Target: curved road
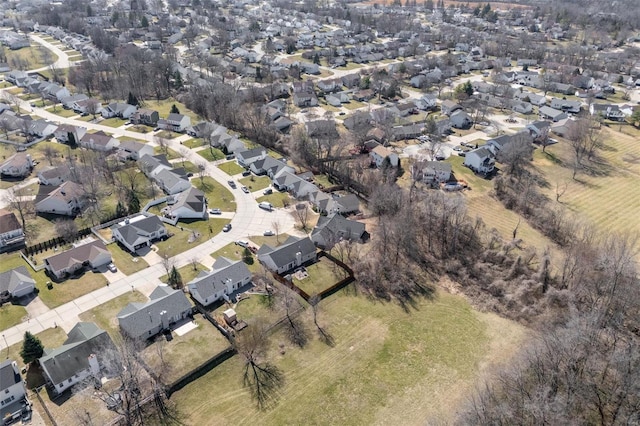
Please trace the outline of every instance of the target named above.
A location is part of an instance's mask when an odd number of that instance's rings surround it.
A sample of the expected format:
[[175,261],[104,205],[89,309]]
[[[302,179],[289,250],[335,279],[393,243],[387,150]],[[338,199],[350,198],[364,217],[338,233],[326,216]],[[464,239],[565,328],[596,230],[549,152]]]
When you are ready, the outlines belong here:
[[[54,309],[46,310],[18,325],[2,331],[7,343],[11,345],[21,341],[25,331],[37,333],[57,325],[68,331],[79,321],[78,315],[126,292],[136,290],[148,296],[155,287],[160,283],[159,278],[166,273],[157,256],[144,256],[154,263],[144,270],[128,276],[119,275],[111,276],[109,271],[105,273],[107,277],[114,279],[109,286],[101,288]],[[251,194],[246,194],[239,189],[231,190],[234,195],[236,203],[236,210],[231,219],[232,229],[229,233],[221,233],[186,251],[177,255],[172,259],[177,268],[190,263],[191,259],[197,259],[206,266],[210,266],[214,259],[208,255],[239,239],[244,239],[252,235],[261,235],[265,230],[273,228],[273,222],[278,221],[281,233],[297,233],[294,228],[295,222],[290,212],[280,209],[269,212],[259,208],[255,199],[263,194],[259,191]],[[95,130],[101,130],[117,135],[147,140],[151,145],[156,145],[153,134],[144,134],[61,117],[39,108],[34,108],[32,113],[41,117],[55,122],[72,124]],[[184,135],[168,142],[169,147],[178,152],[184,152],[186,159],[196,164],[202,163],[206,164],[206,173],[221,184],[226,186],[231,177],[211,163],[207,162],[193,150],[183,147],[179,142],[190,138]],[[21,100],[21,107],[30,110],[28,102]],[[0,96],[4,96],[4,90],[0,90]]]
[[[57,68],[68,68],[72,66],[75,62],[69,61],[69,55],[62,50],[58,47],[52,44],[38,36],[32,33],[30,37],[32,40],[45,47],[57,55],[58,59],[52,64]],[[47,70],[49,69],[49,66],[45,66],[37,69],[29,70],[29,72],[37,72]]]

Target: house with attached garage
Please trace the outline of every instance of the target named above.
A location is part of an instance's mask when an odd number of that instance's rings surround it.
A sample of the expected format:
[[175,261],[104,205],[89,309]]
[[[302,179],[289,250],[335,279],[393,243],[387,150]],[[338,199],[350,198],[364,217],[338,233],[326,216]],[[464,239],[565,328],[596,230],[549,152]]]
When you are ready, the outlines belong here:
[[79,145],[87,149],[90,149],[101,152],[107,152],[115,149],[120,145],[120,141],[105,133],[101,131],[94,133],[87,133],[79,140]]
[[452,127],[459,129],[465,129],[470,127],[473,123],[471,116],[464,111],[460,110],[456,110],[456,111],[452,113],[449,119]]
[[347,219],[339,214],[335,213],[329,216],[320,216],[316,225],[311,234],[311,239],[316,246],[323,249],[331,249],[333,246],[341,241],[362,242],[365,236],[366,230],[365,224],[357,221]]
[[138,164],[140,169],[146,176],[150,178],[154,178],[163,170],[169,170],[173,168],[172,164],[168,161],[165,155],[151,155],[145,154],[139,159]]
[[77,246],[44,259],[45,268],[47,273],[56,280],[61,280],[87,267],[95,268],[99,268],[112,262],[112,256],[102,241],[96,240],[91,242]]
[[606,119],[616,121],[623,121],[625,118],[625,114],[621,110],[618,105],[608,104],[598,104],[592,103],[589,108],[590,115],[599,115]]
[[191,124],[191,120],[189,116],[174,113],[170,113],[166,119],[158,119],[158,127],[164,130],[172,131],[180,133],[185,131]]
[[142,157],[146,155],[152,156],[154,152],[154,148],[151,145],[130,140],[122,140],[119,145],[117,154],[119,159],[123,161],[128,160],[138,161]]
[[579,113],[581,109],[581,101],[572,101],[564,99],[556,98],[552,98],[550,103],[550,107],[554,109],[561,110],[561,111],[575,114]]
[[38,360],[47,385],[57,396],[77,384],[91,377],[99,384],[103,378],[113,377],[119,369],[117,361],[117,350],[108,333],[98,327],[95,323],[85,322],[78,322],[69,332],[67,338],[60,347],[53,349],[45,348],[43,356]]
[[162,239],[166,239],[168,235],[167,231],[163,224],[157,216],[153,215],[148,216],[141,215],[126,219],[112,226],[112,237],[130,252],[134,253],[141,248],[150,246],[155,241]]
[[131,105],[126,103],[111,103],[101,111],[101,115],[105,118],[109,118],[116,117],[124,119],[128,119],[136,112],[137,108],[135,105]]
[[118,323],[121,331],[126,337],[136,340],[144,340],[149,339],[162,332],[170,330],[173,325],[187,318],[192,314],[192,306],[182,290],[175,290],[166,285],[159,285],[149,296],[149,301],[145,303],[130,303],[117,314]]
[[72,174],[68,166],[64,165],[65,166],[60,166],[41,171],[37,175],[40,185],[57,186],[61,185],[65,181],[69,180]]
[[290,193],[294,198],[299,199],[306,198],[309,194],[318,190],[318,188],[313,184],[288,171],[284,171],[273,179],[273,186],[280,191],[285,191]]
[[239,165],[248,169],[254,161],[263,160],[267,157],[267,151],[261,147],[250,149],[245,151],[241,151],[236,153],[236,158]]
[[282,173],[286,171],[291,173],[295,173],[295,169],[292,167],[287,165],[286,162],[276,159],[270,156],[266,156],[264,159],[253,162],[250,166],[250,170],[257,175],[266,175],[273,179],[280,175]]
[[14,213],[4,209],[0,209],[0,252],[15,247],[21,246],[25,241],[25,235],[21,224],[18,220]]
[[20,419],[24,412],[31,410],[27,395],[26,383],[21,376],[20,371],[16,362],[10,359],[5,359],[0,364],[0,418],[4,424],[8,425]]
[[57,129],[58,126],[56,124],[49,122],[45,120],[40,119],[38,120],[34,120],[30,122],[29,129],[29,134],[39,137],[47,137],[53,135]]
[[130,120],[133,124],[140,125],[144,125],[152,127],[156,127],[159,120],[159,113],[154,110],[144,108],[140,108],[131,115]]
[[495,161],[494,154],[487,148],[481,147],[466,153],[465,159],[463,164],[475,172],[486,175],[492,173],[495,169]]
[[19,267],[0,273],[0,304],[12,298],[19,298],[33,293],[35,289],[35,281],[24,266],[19,266]]
[[525,129],[526,129],[534,140],[534,142],[544,142],[547,140],[548,136],[551,126],[551,122],[543,120],[539,120],[541,121],[536,121],[527,125]]
[[84,137],[87,132],[87,129],[83,127],[66,124],[62,124],[53,132],[54,136],[59,143],[70,143],[71,138],[77,143]]
[[240,260],[234,261],[224,257],[219,257],[213,265],[213,270],[209,272],[202,271],[198,276],[187,284],[187,288],[194,299],[204,306],[207,306],[221,299],[228,300],[228,296],[243,286],[250,283],[252,279],[252,275],[244,262]]
[[438,161],[425,161],[414,164],[412,167],[417,167],[422,177],[422,179],[425,183],[432,184],[440,183],[449,181],[451,179],[452,169],[451,164],[449,163]]
[[200,190],[191,186],[190,188],[171,197],[167,201],[168,206],[163,208],[162,212],[164,216],[173,219],[181,220],[182,219],[205,219],[207,212],[207,201],[204,193]]
[[259,262],[272,272],[282,274],[307,263],[313,262],[317,259],[316,248],[309,237],[299,238],[291,235],[284,243],[276,248],[273,248],[266,244],[262,245],[258,251],[257,255]]
[[19,152],[9,157],[0,167],[0,174],[4,177],[23,178],[29,175],[33,169],[35,165],[31,157],[31,155],[24,152]]
[[463,110],[462,106],[450,100],[444,100],[441,105],[441,109],[442,113],[448,116],[449,116],[454,112],[457,110]]
[[86,95],[82,94],[75,94],[63,98],[60,100],[63,105],[63,108],[67,109],[71,109],[75,110],[74,105],[75,107],[75,103],[79,101],[83,101],[88,99],[90,98]]
[[556,122],[568,118],[567,113],[557,109],[548,106],[544,106],[539,108],[539,114],[541,118],[550,120]]
[[559,136],[563,137],[567,135],[573,125],[574,121],[570,118],[566,118],[561,120],[560,120],[551,124],[550,128],[553,133]]
[[160,188],[168,195],[176,194],[189,189],[191,185],[185,171],[181,167],[176,169],[163,169],[154,178]]
[[58,186],[40,185],[35,200],[35,212],[71,216],[75,216],[81,212],[86,203],[86,199],[85,192],[79,184],[71,181],[67,181]]

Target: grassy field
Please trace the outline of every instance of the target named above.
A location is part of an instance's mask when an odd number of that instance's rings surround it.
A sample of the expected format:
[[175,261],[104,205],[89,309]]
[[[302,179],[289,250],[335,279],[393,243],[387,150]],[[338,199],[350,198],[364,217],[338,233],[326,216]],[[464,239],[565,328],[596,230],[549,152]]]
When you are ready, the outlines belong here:
[[40,68],[52,64],[58,57],[43,46],[34,44],[34,45],[16,50],[5,49],[7,63],[12,67],[19,68],[16,64],[19,62],[25,65],[24,69],[31,69]]
[[228,161],[230,162],[225,162],[218,165],[217,167],[224,171],[226,173],[231,176],[242,173],[245,169],[237,164],[235,161]]
[[116,243],[106,245],[112,256],[113,262],[119,270],[126,275],[130,275],[139,271],[145,269],[150,265],[141,257],[133,255],[121,247]]
[[148,298],[138,291],[131,291],[121,295],[89,310],[79,315],[79,317],[82,321],[95,323],[102,329],[108,332],[113,340],[118,340],[122,337],[119,332],[119,326],[116,316],[128,303],[144,303],[148,301]]
[[236,208],[235,200],[233,195],[229,190],[229,189],[220,184],[212,178],[206,175],[202,180],[199,178],[195,178],[191,181],[192,185],[204,192],[206,196],[209,208],[218,208],[224,211],[235,212]]
[[[388,424],[391,418],[394,424],[413,424],[451,420],[458,404],[466,397],[476,381],[492,364],[509,358],[518,348],[525,334],[521,327],[493,315],[475,312],[463,298],[438,292],[434,300],[418,300],[414,309],[406,313],[397,304],[381,303],[342,292],[320,303],[319,321],[335,339],[335,346],[329,347],[319,341],[313,328],[311,342],[303,349],[292,347],[280,332],[273,333],[268,358],[285,373],[286,382],[277,405],[268,411],[258,411],[242,385],[243,361],[236,356],[172,396],[190,424],[316,424]],[[215,399],[201,399],[202,389],[218,389]],[[240,318],[246,318],[241,301],[237,308]],[[309,320],[309,312],[302,312],[302,316]]]
[[159,101],[152,100],[146,101],[144,107],[158,111],[160,118],[166,118],[169,114],[173,104],[176,106],[181,114],[189,116],[191,120],[191,125],[196,124],[200,120],[198,115],[189,110],[185,105],[179,102],[172,98],[167,99]]
[[4,330],[19,324],[22,320],[27,314],[26,309],[22,306],[18,305],[14,305],[10,303],[4,303],[0,308],[0,330]]
[[267,176],[251,176],[239,179],[238,182],[242,185],[247,187],[252,192],[264,189],[271,185],[271,179]]

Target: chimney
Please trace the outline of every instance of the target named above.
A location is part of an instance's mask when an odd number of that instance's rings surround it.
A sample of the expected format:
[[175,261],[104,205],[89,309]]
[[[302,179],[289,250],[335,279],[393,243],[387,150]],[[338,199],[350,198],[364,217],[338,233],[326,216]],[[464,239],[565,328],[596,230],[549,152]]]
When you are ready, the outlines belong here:
[[160,317],[161,325],[162,329],[168,329],[168,321],[167,312],[168,311],[164,310],[160,312]]
[[89,368],[91,372],[92,375],[97,378],[99,377],[100,371],[99,363],[96,355],[95,354],[91,354],[88,358],[89,364]]
[[302,254],[301,252],[297,252],[295,256],[296,256],[296,266],[300,266],[302,262]]

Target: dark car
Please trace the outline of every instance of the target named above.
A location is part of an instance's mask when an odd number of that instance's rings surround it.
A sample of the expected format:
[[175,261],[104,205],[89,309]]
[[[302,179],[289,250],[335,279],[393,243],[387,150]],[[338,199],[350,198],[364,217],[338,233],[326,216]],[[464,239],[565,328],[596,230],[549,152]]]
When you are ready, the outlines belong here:
[[265,195],[268,195],[273,193],[273,190],[270,188],[268,188],[263,191],[264,196]]
[[229,232],[231,230],[232,226],[231,224],[227,224],[222,228],[223,232]]
[[233,180],[229,180],[228,183],[229,186],[234,189],[236,188],[236,185],[234,181]]
[[249,170],[245,170],[247,171],[242,172],[242,176],[249,176],[251,175],[251,171]]
[[446,158],[442,155],[438,155],[434,158],[438,161],[444,161],[445,159]]

